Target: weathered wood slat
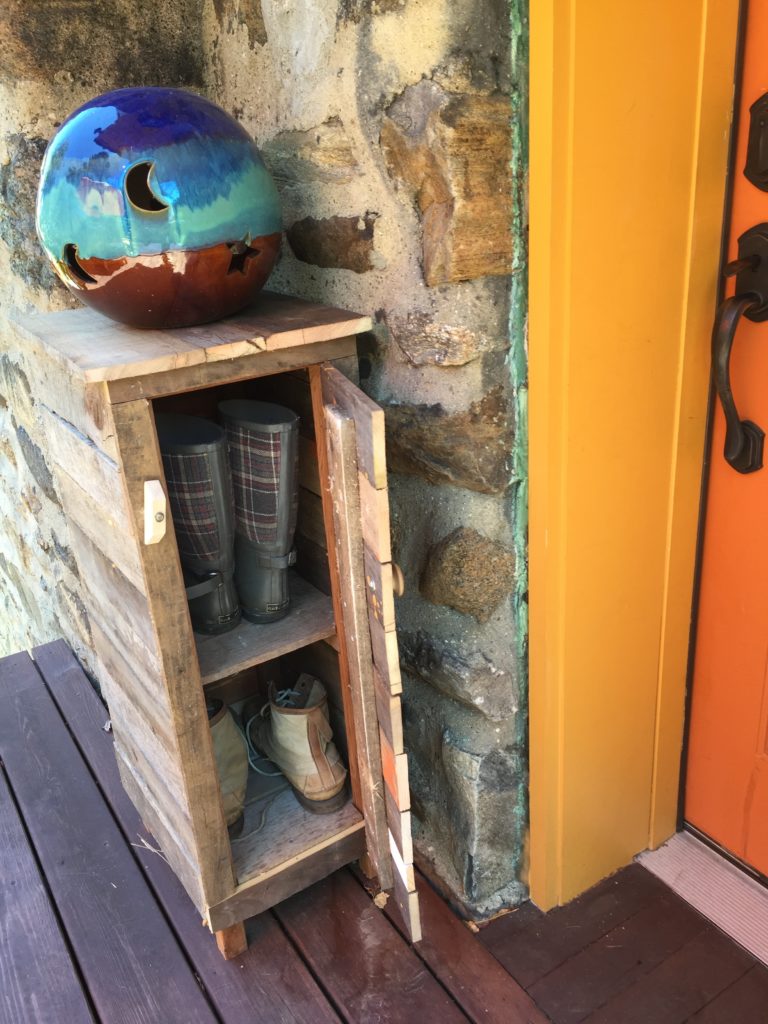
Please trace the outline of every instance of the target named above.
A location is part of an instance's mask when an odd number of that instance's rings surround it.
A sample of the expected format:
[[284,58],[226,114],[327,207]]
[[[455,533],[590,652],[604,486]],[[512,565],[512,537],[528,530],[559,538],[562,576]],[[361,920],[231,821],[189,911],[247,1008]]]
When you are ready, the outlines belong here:
[[388,488],[384,487],[377,489],[361,472],[359,480],[360,499],[364,542],[371,553],[383,563],[391,562],[392,558]]
[[301,534],[320,548],[326,548],[327,544],[325,530],[321,496],[303,488],[300,488],[297,524],[297,533]]
[[401,700],[399,696],[393,696],[389,688],[384,682],[374,665],[374,690],[378,717],[380,726],[394,752],[402,753],[404,749],[404,744]]
[[[190,894],[202,911],[229,895],[234,887],[234,875],[201,679],[175,537],[171,529],[158,543],[141,546],[149,601],[150,620],[160,667],[159,682],[166,690],[170,729],[176,737],[182,789],[175,792],[168,786],[167,799],[183,805],[190,819],[199,871],[199,889]],[[150,403],[143,400],[114,407],[114,411],[121,465],[128,494],[135,537],[143,537],[144,503],[144,481],[165,479]]]
[[379,742],[385,794],[389,798],[385,805],[392,859],[394,895],[411,927],[414,938],[419,934],[418,898],[415,890],[410,833],[410,814],[401,816],[410,809],[407,762],[404,751],[401,706],[397,696],[402,690],[395,624],[392,564],[381,560],[379,551],[391,556],[385,456],[383,411],[332,367],[323,366],[320,371],[323,394],[331,415],[335,408],[355,422],[355,446],[358,473],[355,514],[358,518],[365,577],[366,614],[373,665],[373,698],[380,730]]
[[291,651],[299,645],[313,643],[334,634],[335,626],[331,601],[296,573],[291,573],[289,579],[291,602],[289,612],[284,618],[268,624],[254,624],[244,620],[234,629],[217,636],[194,635],[203,684],[208,684]]
[[311,366],[318,360],[336,360],[355,352],[355,338],[338,338],[333,340],[273,351],[264,351],[238,358],[210,362],[111,381],[108,386],[110,400],[114,404],[154,398],[226,383],[249,380]]
[[249,950],[233,965],[224,964],[211,934],[200,923],[200,916],[175,875],[162,858],[142,845],[156,846],[153,837],[143,828],[139,815],[123,789],[117,773],[111,738],[101,727],[105,709],[64,643],[60,641],[35,649],[34,655],[50,690],[115,815],[141,869],[184,946],[194,968],[224,1024],[241,1024],[258,1014],[263,1020],[283,1024],[331,1024],[338,1019],[299,957],[271,915],[266,914],[248,923]]
[[329,475],[326,421],[319,365],[311,365],[308,370],[312,400],[313,418],[322,491],[323,516],[325,525],[330,591],[337,632],[327,641],[339,654],[339,667],[341,679],[341,689],[346,727],[347,760],[352,798],[357,808],[362,808],[361,782],[358,764],[356,726],[352,710],[349,665],[346,646],[346,637],[340,587],[341,583],[338,561],[332,497],[329,484]]
[[276,866],[267,872],[240,885],[232,896],[220,904],[210,909],[209,914],[212,928],[219,929],[227,927],[239,920],[259,914],[361,857],[365,851],[365,836],[363,823],[358,820],[343,831],[328,837],[322,844],[308,849],[288,862]]
[[[57,908],[98,1015],[105,1020],[128,1020],[143,1024],[174,1019],[180,1006],[185,1007],[185,1020],[199,1024],[215,1024],[215,1018],[189,971],[184,956],[144,880],[31,659],[24,653],[0,662],[0,685],[4,700],[4,712],[0,719],[0,753]],[[126,1014],[126,993],[130,993],[129,1018]]]
[[317,545],[302,534],[297,531],[294,543],[297,554],[296,568],[299,573],[319,591],[329,597],[332,593],[330,568],[327,547]]
[[404,811],[410,809],[410,798],[407,755],[403,753],[395,753],[382,731],[380,735],[382,766],[385,784],[399,810]]
[[316,445],[314,440],[300,434],[299,439],[299,477],[301,486],[320,497],[322,491],[320,479]]
[[371,319],[339,309],[271,293],[262,293],[250,308],[216,323],[181,329],[139,331],[114,322],[89,308],[26,317],[19,320],[27,336],[43,341],[47,349],[57,351],[72,371],[86,381],[109,381],[251,356],[255,352],[269,352],[313,344],[370,329]]
[[322,392],[325,405],[339,408],[355,421],[359,470],[376,489],[387,488],[387,478],[385,444],[385,415],[381,408],[332,366],[322,365],[321,370]]
[[326,407],[326,421],[329,488],[333,499],[333,517],[336,538],[345,639],[349,670],[350,695],[358,747],[362,808],[365,816],[368,850],[383,889],[389,888],[393,878],[386,823],[386,812],[381,787],[379,733],[375,705],[371,654],[363,576],[363,548],[360,527],[354,421],[333,408]]
[[307,851],[315,848],[357,825],[361,819],[360,812],[350,803],[331,814],[313,814],[301,806],[288,787],[275,796],[266,809],[259,829],[254,829],[249,836],[247,827],[241,837],[233,842],[235,868],[239,884],[268,873],[279,865],[299,858]]
[[0,769],[0,909],[0,1024],[48,1024],[52,1021],[65,1021],[69,1024],[91,1024],[93,1019],[34,859],[3,774]]
[[468,1019],[404,940],[397,934],[348,871],[339,873],[275,908],[275,912],[316,975],[321,978],[335,1004],[349,1021],[398,1021],[425,1024],[454,1024]]
[[138,661],[149,675],[157,671],[158,663],[155,640],[152,629],[147,598],[101,550],[99,550],[73,520],[69,525],[70,539],[81,573],[85,602],[90,616],[100,623],[104,631],[121,650],[128,653],[130,662]]
[[366,587],[366,595],[368,603],[369,613],[374,619],[377,625],[386,631],[393,631],[395,627],[395,612],[393,582],[393,572],[391,563],[382,563],[369,548],[364,547],[364,556]]
[[116,458],[117,451],[110,405],[106,386],[102,383],[84,385],[78,374],[74,373],[62,354],[49,348],[48,339],[43,332],[39,332],[39,319],[34,315],[11,320],[11,336],[8,341],[14,357],[19,359],[29,381],[34,383],[34,397],[37,404],[53,409],[70,422],[110,457]]

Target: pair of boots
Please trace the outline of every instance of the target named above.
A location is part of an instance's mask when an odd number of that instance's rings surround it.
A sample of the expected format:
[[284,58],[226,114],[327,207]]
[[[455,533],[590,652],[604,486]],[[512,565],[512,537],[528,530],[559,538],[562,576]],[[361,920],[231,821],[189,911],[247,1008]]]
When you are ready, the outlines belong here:
[[219,700],[209,701],[207,706],[226,822],[232,839],[242,832],[249,760],[253,748],[281,769],[302,806],[314,813],[328,813],[339,809],[346,801],[345,783],[347,774],[332,738],[326,692],[320,681],[303,673],[291,688],[277,691],[271,685],[269,702],[262,706],[251,701],[245,705],[242,716],[244,728],[242,735],[231,711]]
[[296,561],[293,545],[298,503],[298,418],[291,410],[275,404],[248,400],[227,400],[217,405],[223,427],[205,418],[175,414],[157,414],[156,425],[193,628],[205,634],[220,634],[237,626],[242,616],[258,624],[282,619],[289,607],[287,568]]

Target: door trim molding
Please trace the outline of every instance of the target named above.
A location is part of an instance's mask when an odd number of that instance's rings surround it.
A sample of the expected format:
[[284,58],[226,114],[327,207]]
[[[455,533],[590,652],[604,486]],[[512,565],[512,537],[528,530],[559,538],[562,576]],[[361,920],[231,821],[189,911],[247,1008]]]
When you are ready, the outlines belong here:
[[565,901],[676,831],[689,625],[708,393],[710,329],[715,306],[732,96],[738,0],[700,0],[679,6],[653,0],[644,23],[630,30],[611,0],[581,6],[574,0],[542,0],[531,6],[530,273],[530,639],[531,895],[545,909]]

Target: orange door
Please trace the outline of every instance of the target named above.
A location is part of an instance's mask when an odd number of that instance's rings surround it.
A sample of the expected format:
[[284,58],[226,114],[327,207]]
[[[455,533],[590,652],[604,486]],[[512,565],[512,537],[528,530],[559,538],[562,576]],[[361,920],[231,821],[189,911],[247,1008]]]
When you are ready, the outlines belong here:
[[[761,430],[768,430],[768,293],[764,310],[759,297],[768,287],[768,1],[752,0],[748,9],[732,178],[733,182],[727,260],[744,259],[725,292],[732,298],[720,307],[718,345],[713,341],[713,359],[720,381],[714,419],[705,515],[685,797],[685,820],[762,874],[768,876],[768,461],[760,469]],[[734,402],[727,431],[722,393],[727,401],[728,376]],[[746,232],[762,224],[764,228],[739,241]],[[733,342],[729,368],[727,358],[730,335]]]

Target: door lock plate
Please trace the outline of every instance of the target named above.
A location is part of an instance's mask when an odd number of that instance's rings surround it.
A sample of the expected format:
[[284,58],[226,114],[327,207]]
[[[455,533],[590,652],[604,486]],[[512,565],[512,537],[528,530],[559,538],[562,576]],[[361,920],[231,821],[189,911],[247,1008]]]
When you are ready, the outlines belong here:
[[754,322],[762,322],[768,319],[768,222],[752,227],[738,238],[738,261],[742,265],[737,273],[735,291],[737,295],[753,294],[757,301],[743,316]]

